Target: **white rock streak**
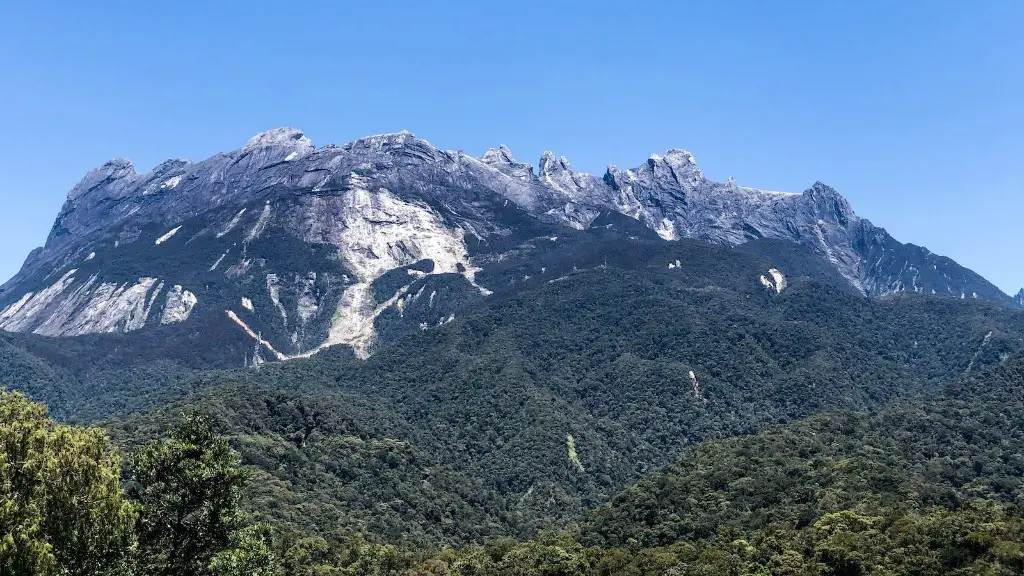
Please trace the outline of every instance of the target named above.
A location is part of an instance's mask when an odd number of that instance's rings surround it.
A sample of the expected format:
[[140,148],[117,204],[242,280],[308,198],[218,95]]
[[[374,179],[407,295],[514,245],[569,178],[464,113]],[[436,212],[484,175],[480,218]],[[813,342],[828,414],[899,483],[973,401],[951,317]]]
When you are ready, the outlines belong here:
[[100,283],[95,275],[66,294],[74,279],[66,274],[60,281],[37,294],[24,305],[8,322],[17,323],[20,330],[50,336],[74,336],[91,333],[116,332],[127,332],[145,327],[152,306],[152,298],[147,299],[147,294],[157,285],[158,279],[145,277],[132,284]]
[[5,308],[4,310],[0,311],[0,327],[5,327],[4,324],[10,319],[18,315],[22,308],[31,300],[34,295],[34,292],[29,292],[24,295],[19,300]]
[[249,242],[260,237],[265,230],[268,222],[270,218],[272,209],[268,200],[265,205],[256,223],[246,236],[244,241]]
[[56,312],[52,314],[47,321],[35,330],[37,334],[69,336],[100,332],[127,332],[143,328],[151,310],[147,296],[152,288],[157,285],[158,279],[143,277],[133,284],[96,283],[96,276],[92,276],[87,283],[61,302]]
[[140,329],[146,326],[156,298],[164,285],[155,278],[143,277],[132,283],[99,282],[96,274],[82,282],[76,282],[74,275],[78,270],[70,270],[53,284],[36,293],[29,293],[0,312],[0,329],[35,333],[48,336],[74,336],[92,333],[127,332]]
[[58,298],[74,281],[74,275],[78,269],[71,269],[53,284],[33,295],[31,292],[21,299],[0,312],[0,328],[10,331],[30,331],[37,320],[41,320],[45,318],[43,314],[46,308]]
[[217,268],[227,255],[229,251],[226,251],[225,253],[220,256],[208,270],[209,271],[211,272],[217,269]]
[[249,336],[260,343],[264,347],[274,355],[277,360],[287,360],[286,356],[279,352],[267,341],[263,339],[247,325],[244,321],[240,319],[234,311],[230,310],[225,310],[226,315],[236,324],[240,326]]
[[298,315],[303,325],[307,324],[309,320],[317,314],[319,310],[318,304],[314,293],[314,289],[316,280],[316,272],[311,272],[304,278],[298,279],[299,290],[297,308]]
[[242,217],[245,213],[247,209],[243,207],[228,223],[221,231],[216,234],[217,238],[220,238],[229,233],[236,227]]
[[280,314],[285,325],[287,325],[288,316],[286,311],[280,300],[280,283],[276,274],[268,274],[266,277],[266,283],[269,295],[273,304]]
[[166,233],[155,241],[155,245],[160,245],[162,244],[174,236],[183,226],[179,225]]

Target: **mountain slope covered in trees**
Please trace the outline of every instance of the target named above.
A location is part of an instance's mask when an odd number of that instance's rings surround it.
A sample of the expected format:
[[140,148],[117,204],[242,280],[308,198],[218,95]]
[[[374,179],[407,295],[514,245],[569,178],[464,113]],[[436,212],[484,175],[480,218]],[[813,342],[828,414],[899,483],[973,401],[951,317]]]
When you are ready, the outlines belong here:
[[[1019,538],[1019,424],[1013,416],[1021,387],[1019,358],[1024,351],[1024,314],[992,303],[913,293],[870,299],[857,293],[810,249],[765,239],[730,248],[687,239],[667,244],[611,215],[607,224],[530,244],[528,259],[513,251],[478,276],[497,290],[487,299],[465,300],[448,322],[395,337],[365,360],[341,346],[308,358],[238,370],[221,349],[202,348],[186,323],[149,329],[166,332],[158,339],[104,333],[68,339],[18,334],[0,334],[0,380],[50,405],[61,419],[101,423],[127,455],[154,443],[194,408],[209,411],[214,429],[229,439],[249,477],[240,504],[253,518],[275,527],[277,547],[290,538],[324,538],[321,561],[345,564],[353,549],[384,550],[404,569],[468,571],[450,566],[480,562],[482,573],[528,573],[530,560],[552,553],[583,573],[623,574],[647,561],[646,573],[760,569],[784,564],[799,573],[833,573],[822,568],[896,562],[872,556],[924,538],[938,542],[932,552],[900,552],[906,557],[930,556],[930,566],[1013,566]],[[377,326],[383,332],[400,316],[420,313],[411,307],[382,311]],[[412,275],[402,269],[400,277],[383,276],[378,287],[383,295]],[[950,551],[966,546],[985,525],[988,536],[962,558]],[[248,346],[241,338],[226,354],[233,357]],[[432,290],[444,286],[444,275],[430,279]]]
[[[97,562],[106,553],[116,564],[81,565],[75,574],[131,574],[147,565],[150,573],[243,574],[298,576],[302,574],[516,575],[845,574],[1017,574],[1024,569],[1024,480],[1024,422],[1019,415],[1024,401],[1024,359],[1017,358],[958,380],[938,392],[898,402],[874,414],[835,411],[767,429],[754,436],[708,441],[687,450],[675,463],[649,475],[582,518],[581,525],[563,532],[543,532],[528,540],[476,535],[479,543],[448,547],[410,540],[408,533],[372,533],[382,525],[350,525],[343,534],[323,533],[285,521],[244,527],[245,519],[231,519],[218,537],[207,540],[189,557],[172,555],[172,530],[148,535],[146,525],[168,511],[217,502],[233,488],[218,489],[220,476],[251,484],[247,504],[273,479],[264,463],[240,477],[223,442],[212,436],[202,413],[191,412],[180,426],[177,419],[138,421],[117,434],[124,450],[132,455],[126,500],[106,484],[104,497],[125,520],[105,533],[106,548],[69,547],[63,531],[72,526],[43,515],[44,538],[55,539],[57,567],[71,554]],[[13,441],[20,426],[42,426],[38,411],[8,394],[0,396],[1,436]],[[411,462],[391,457],[403,450],[380,445],[365,451],[382,474],[376,481],[402,482]],[[179,484],[177,471],[194,470],[193,456],[209,466],[211,484]],[[30,548],[0,548],[0,565],[36,558]],[[303,412],[300,406],[281,400],[264,420],[288,423],[287,410]],[[109,449],[97,444],[96,453],[106,477],[118,461]],[[0,443],[4,460],[14,455],[9,449],[24,446],[31,461],[37,449],[17,441]],[[230,444],[241,448],[244,460],[255,439],[232,434]],[[306,429],[281,437],[300,449],[309,438]],[[56,482],[44,493],[59,500],[74,485]],[[95,431],[69,431],[95,443],[102,441]],[[295,506],[307,513],[317,505],[278,501],[276,506]],[[45,556],[31,574],[50,574]],[[352,435],[343,442],[359,453],[361,441]],[[466,482],[461,493],[471,496],[479,486]],[[389,494],[363,495],[383,505]],[[80,453],[80,466],[89,466],[90,451]],[[237,514],[227,506],[216,507],[222,514]],[[137,536],[145,545],[137,549],[130,544]],[[173,424],[169,439],[161,439],[169,423]],[[354,476],[355,492],[365,487]],[[62,508],[44,508],[52,516]],[[364,535],[383,543],[370,545]]]
[[206,407],[263,481],[254,484],[249,505],[263,517],[298,529],[337,535],[355,531],[384,540],[396,538],[427,545],[456,544],[501,535],[528,536],[548,527],[565,525],[701,441],[743,435],[825,410],[878,410],[894,399],[939,391],[952,378],[996,366],[1021,349],[1024,319],[1020,313],[994,305],[918,295],[878,300],[863,298],[826,279],[791,276],[781,294],[756,280],[767,264],[761,255],[696,243],[648,244],[649,251],[595,250],[592,265],[491,302],[439,329],[411,336],[363,361],[340,349],[306,360],[264,366],[257,370],[208,373],[182,380],[181,393],[195,391],[163,408],[109,421],[111,429],[126,442],[152,436],[189,406]]

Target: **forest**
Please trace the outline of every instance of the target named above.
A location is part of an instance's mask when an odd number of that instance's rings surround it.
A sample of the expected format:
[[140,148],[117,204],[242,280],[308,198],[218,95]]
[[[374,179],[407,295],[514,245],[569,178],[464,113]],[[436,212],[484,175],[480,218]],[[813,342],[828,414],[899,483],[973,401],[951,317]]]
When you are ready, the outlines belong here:
[[[104,335],[63,340],[0,333],[0,381],[11,391],[3,395],[2,480],[0,571],[16,574],[340,574],[586,574],[1016,574],[1024,570],[1022,540],[1024,314],[992,304],[920,294],[865,299],[828,275],[819,261],[782,244],[754,243],[734,250],[685,241],[626,250],[597,242],[584,260],[547,263],[565,274],[500,294],[440,328],[409,334],[360,361],[342,347],[309,358],[244,370],[210,363],[211,350],[194,350],[188,332],[152,332],[146,339]],[[772,263],[785,267],[788,282],[781,294],[756,282]],[[511,267],[504,278],[523,277]]]
[[[46,415],[45,407],[11,391],[0,396],[0,446],[3,450],[0,570],[14,574],[482,575],[745,574],[1018,574],[1024,571],[1024,361],[1015,360],[975,376],[959,379],[937,394],[896,403],[876,413],[832,412],[769,428],[755,435],[704,442],[686,451],[677,461],[647,476],[571,524],[523,538],[499,536],[453,546],[414,545],[401,536],[389,542],[351,526],[344,533],[328,535],[269,522],[243,504],[251,485],[266,482],[237,450],[239,439],[218,433],[216,419],[202,410],[189,410],[160,435],[127,451],[116,446],[102,430],[55,423]],[[411,464],[390,456],[401,448],[365,448],[401,482]],[[288,439],[301,447],[303,434]]]

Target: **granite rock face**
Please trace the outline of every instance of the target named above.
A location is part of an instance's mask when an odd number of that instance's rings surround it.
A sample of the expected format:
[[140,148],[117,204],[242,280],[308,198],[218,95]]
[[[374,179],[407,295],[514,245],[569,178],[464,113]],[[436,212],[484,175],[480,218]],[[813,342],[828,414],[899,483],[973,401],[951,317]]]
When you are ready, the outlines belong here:
[[493,288],[478,281],[477,274],[507,249],[546,230],[586,230],[612,212],[630,217],[668,242],[688,237],[731,246],[759,239],[788,240],[814,249],[862,294],[874,297],[909,291],[1018,304],[975,273],[921,247],[900,243],[855,213],[844,197],[820,181],[801,193],[774,192],[706,179],[690,152],[672,149],[628,170],[611,166],[602,177],[574,171],[568,160],[546,151],[537,167],[518,161],[507,147],[488,150],[481,158],[439,149],[407,132],[370,136],[345,145],[317,148],[300,131],[282,127],[252,137],[242,148],[195,163],[172,159],[141,175],[126,159],[113,159],[86,175],[69,193],[44,246],[30,253],[20,273],[0,288],[0,329],[56,336],[127,331],[215,316],[250,334],[263,357],[285,358],[310,354],[328,345],[345,344],[365,356],[377,340],[382,316],[413,317],[419,330],[445,323],[454,311],[429,294],[448,289],[462,298],[486,298]]

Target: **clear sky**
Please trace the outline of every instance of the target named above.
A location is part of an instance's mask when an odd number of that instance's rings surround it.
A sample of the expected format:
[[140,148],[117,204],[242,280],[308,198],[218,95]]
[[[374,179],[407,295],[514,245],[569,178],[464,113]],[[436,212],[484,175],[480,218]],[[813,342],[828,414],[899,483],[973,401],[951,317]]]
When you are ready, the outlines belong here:
[[69,190],[88,170],[115,156],[129,156],[141,172],[172,156],[196,160],[241,146],[251,135],[275,126],[296,126],[321,145],[405,128],[441,147],[481,154],[489,147],[507,143],[521,160],[534,162],[546,148],[569,158],[576,169],[602,173],[608,163],[629,168],[672,146],[690,149],[708,177],[776,190],[800,191],[821,179],[848,197],[857,211],[902,240],[951,256],[1011,293],[1024,284],[1021,219],[1024,204],[1024,3],[1018,0],[965,2],[820,1],[582,2],[357,1],[247,2],[36,2],[0,1],[0,279],[13,275],[30,249],[42,243]]

